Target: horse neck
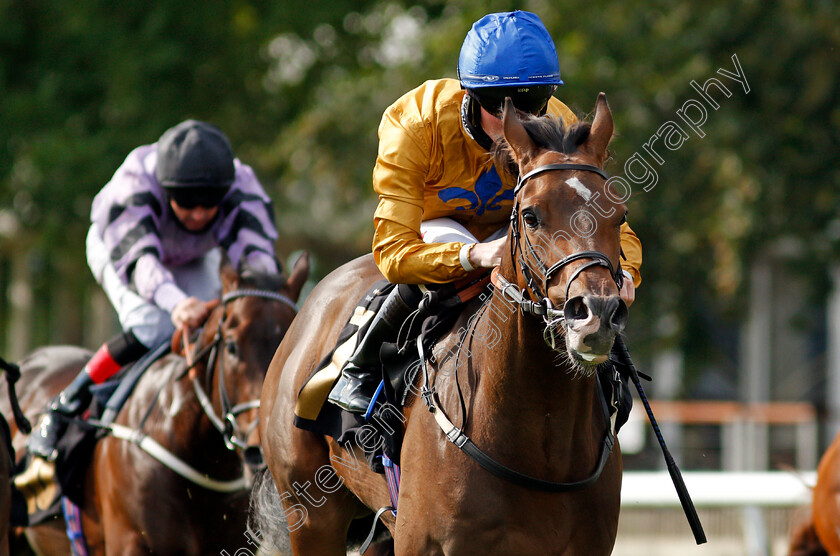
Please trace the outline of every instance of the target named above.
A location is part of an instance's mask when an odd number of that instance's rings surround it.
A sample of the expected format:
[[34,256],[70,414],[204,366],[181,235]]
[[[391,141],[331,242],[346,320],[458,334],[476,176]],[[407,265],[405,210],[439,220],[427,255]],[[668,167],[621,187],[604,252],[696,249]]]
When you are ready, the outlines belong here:
[[607,423],[594,414],[598,404],[595,377],[581,377],[574,374],[566,357],[550,349],[543,338],[543,323],[539,317],[523,313],[495,289],[475,318],[474,339],[470,347],[471,383],[475,384],[471,425],[476,430],[491,426],[499,443],[508,443],[509,447],[534,445],[554,454],[559,450],[596,450]]
[[215,414],[221,416],[221,404],[219,400],[218,385],[213,378],[220,371],[207,369],[206,364],[200,363],[195,368],[195,379],[188,374],[172,385],[173,400],[179,399],[178,409],[171,415],[172,427],[172,434],[167,435],[167,448],[193,466],[215,478],[236,477],[242,475],[241,462],[237,455],[226,448],[222,434],[217,430],[201,405],[193,384],[194,380],[201,386],[211,400]]

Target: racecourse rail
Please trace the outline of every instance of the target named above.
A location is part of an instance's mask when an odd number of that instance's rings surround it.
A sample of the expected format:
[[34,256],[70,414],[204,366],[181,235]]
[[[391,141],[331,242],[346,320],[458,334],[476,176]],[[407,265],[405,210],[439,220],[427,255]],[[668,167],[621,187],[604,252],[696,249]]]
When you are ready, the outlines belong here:
[[[811,403],[781,402],[745,404],[733,401],[656,401],[650,402],[667,441],[679,450],[680,429],[695,426],[715,425],[720,429],[721,464],[725,470],[682,470],[684,480],[709,537],[709,545],[695,546],[668,471],[624,471],[621,496],[622,514],[614,556],[660,556],[678,554],[685,556],[714,554],[718,556],[777,556],[785,553],[790,531],[803,509],[811,505],[811,489],[816,481],[816,464],[818,459],[817,416]],[[796,469],[767,471],[761,467],[768,462],[770,427],[793,427]],[[642,427],[650,435],[646,418],[640,412],[634,415],[637,436]]]

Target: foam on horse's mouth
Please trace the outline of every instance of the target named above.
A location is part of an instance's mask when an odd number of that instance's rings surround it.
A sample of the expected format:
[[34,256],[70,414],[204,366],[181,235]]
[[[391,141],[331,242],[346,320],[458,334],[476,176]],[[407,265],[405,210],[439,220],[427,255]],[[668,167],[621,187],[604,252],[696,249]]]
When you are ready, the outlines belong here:
[[590,353],[582,353],[578,351],[574,351],[574,356],[585,365],[598,365],[606,361],[609,355],[601,355]]

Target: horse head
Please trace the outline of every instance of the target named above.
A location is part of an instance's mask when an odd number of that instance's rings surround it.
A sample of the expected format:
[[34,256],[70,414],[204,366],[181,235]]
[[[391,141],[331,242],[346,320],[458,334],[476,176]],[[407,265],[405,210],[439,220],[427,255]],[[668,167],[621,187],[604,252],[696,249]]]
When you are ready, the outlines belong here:
[[223,436],[225,444],[229,450],[241,449],[244,460],[252,470],[262,464],[257,424],[258,420],[260,395],[266,372],[274,354],[297,312],[296,302],[309,273],[308,254],[303,254],[296,262],[288,279],[281,275],[259,273],[246,270],[239,274],[227,257],[223,257],[220,272],[222,287],[221,301],[208,318],[196,348],[201,353],[193,373],[194,388],[207,416]]
[[[575,371],[591,376],[597,366],[607,360],[616,335],[621,333],[627,323],[628,309],[618,294],[622,276],[620,268],[621,253],[619,227],[624,222],[626,211],[624,204],[615,202],[616,194],[607,190],[607,175],[601,170],[607,158],[607,148],[613,133],[613,119],[604,95],[598,97],[593,124],[583,122],[567,127],[562,120],[551,117],[535,117],[516,112],[509,99],[502,115],[505,143],[496,151],[496,165],[517,178],[509,236],[510,256],[504,255],[499,274],[509,277],[520,293],[520,305],[543,317],[546,326],[544,335],[551,348],[568,354]],[[559,346],[558,334],[565,336],[565,346]]]

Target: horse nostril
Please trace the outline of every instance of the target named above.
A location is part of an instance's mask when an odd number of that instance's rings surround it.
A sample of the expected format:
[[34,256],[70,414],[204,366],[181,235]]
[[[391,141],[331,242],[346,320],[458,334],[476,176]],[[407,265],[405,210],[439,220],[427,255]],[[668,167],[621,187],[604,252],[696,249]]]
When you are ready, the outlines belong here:
[[568,300],[564,305],[563,310],[566,321],[583,320],[589,318],[589,310],[582,296],[577,296]]
[[629,311],[626,304],[622,299],[618,298],[615,307],[609,320],[611,326],[616,333],[621,333],[626,326],[629,316]]
[[243,458],[246,464],[252,472],[256,472],[265,467],[265,464],[262,449],[259,445],[253,445],[246,447],[243,453]]

